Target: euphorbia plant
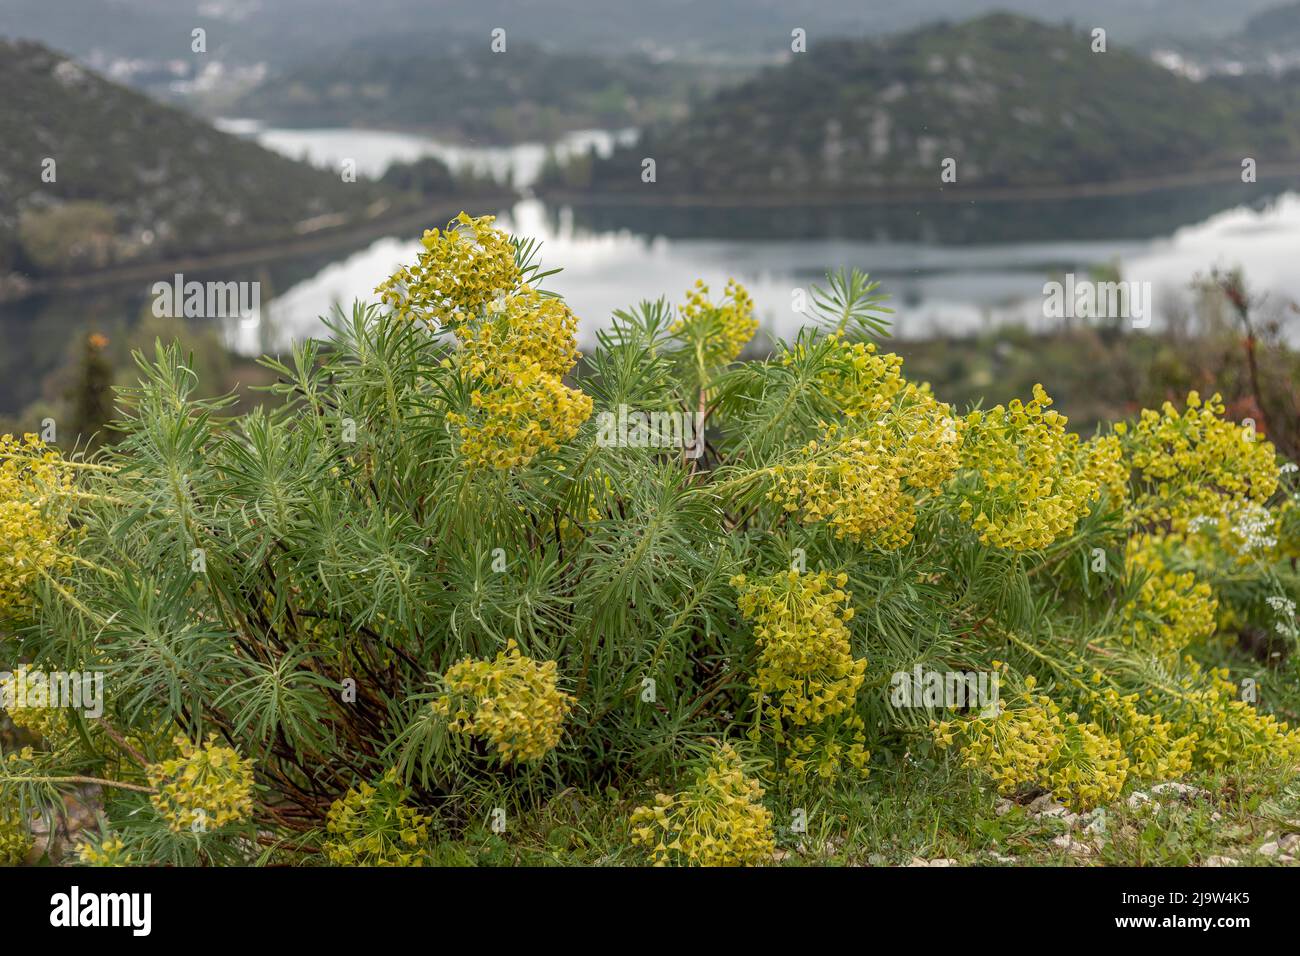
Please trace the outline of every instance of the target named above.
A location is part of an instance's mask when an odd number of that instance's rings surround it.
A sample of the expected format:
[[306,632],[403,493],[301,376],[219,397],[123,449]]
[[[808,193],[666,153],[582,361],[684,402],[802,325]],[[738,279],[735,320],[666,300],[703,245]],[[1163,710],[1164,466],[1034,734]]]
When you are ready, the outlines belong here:
[[[1079,809],[1113,800],[1131,781],[1182,775],[1193,768],[1297,760],[1300,737],[1240,694],[1204,651],[1248,624],[1268,626],[1297,594],[1295,495],[1271,445],[1196,396],[1086,440],[1071,431],[1041,386],[1027,401],[960,413],[904,374],[900,358],[879,349],[884,312],[876,285],[856,272],[813,292],[807,328],[760,359],[738,360],[755,327],[749,296],[733,282],[716,303],[698,286],[677,313],[663,300],[618,312],[581,362],[570,308],[545,290],[533,247],[467,215],[426,236],[419,259],[380,286],[382,301],[333,318],[329,340],[300,342],[286,360],[269,359],[277,403],[232,419],[226,401],[194,398],[194,376],[175,347],[139,359],[140,385],[119,395],[121,442],[88,460],[62,456],[31,438],[0,445],[0,591],[4,661],[47,671],[104,671],[108,693],[104,714],[11,712],[25,737],[0,768],[2,852],[22,856],[26,811],[56,808],[60,789],[98,784],[107,822],[80,853],[85,862],[301,861],[411,864],[497,806],[529,807],[565,789],[646,791],[628,838],[659,862],[760,862],[771,846],[762,802],[860,784],[873,765],[912,748],[957,745],[973,773],[1011,795],[1043,787]],[[989,707],[899,706],[889,697],[892,676],[916,669],[997,672],[1004,694]],[[704,417],[703,454],[653,441],[611,442],[596,418],[621,409]],[[1253,523],[1246,537],[1219,523],[1246,508]]]

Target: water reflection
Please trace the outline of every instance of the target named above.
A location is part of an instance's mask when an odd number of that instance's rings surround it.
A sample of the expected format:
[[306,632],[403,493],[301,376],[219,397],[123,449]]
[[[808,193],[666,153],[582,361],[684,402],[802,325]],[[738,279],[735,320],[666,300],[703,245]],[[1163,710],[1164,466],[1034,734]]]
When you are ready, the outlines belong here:
[[[1216,267],[1243,266],[1253,290],[1269,293],[1275,302],[1300,301],[1300,197],[1293,182],[1165,190],[1141,196],[1034,202],[902,204],[774,209],[732,209],[593,203],[553,205],[531,198],[495,212],[510,230],[541,239],[544,264],[564,269],[546,283],[569,300],[581,320],[580,338],[587,349],[613,310],[666,294],[674,304],[697,277],[719,289],[732,275],[751,288],[763,326],[772,335],[786,335],[803,321],[791,309],[792,291],[819,281],[828,269],[857,266],[871,272],[893,297],[896,334],[909,337],[970,331],[1007,322],[1043,325],[1042,285],[1050,276],[1115,263],[1126,279],[1152,282],[1156,317],[1182,300],[1193,276]],[[245,355],[282,349],[291,339],[321,334],[320,317],[357,299],[372,300],[375,284],[418,251],[418,230],[352,248],[208,275],[186,273],[186,280],[260,281],[262,309],[258,322],[227,321],[222,328],[227,344]],[[132,326],[150,308],[150,282],[91,294],[47,296],[0,304],[0,414],[21,408],[38,396],[43,378],[64,361],[75,338],[91,327],[112,335]],[[471,149],[404,134],[349,130],[295,131],[244,129],[275,148],[323,163],[354,157],[363,173],[381,171],[391,160],[433,153],[454,160],[494,162],[523,182],[532,182],[546,149],[536,143],[505,150]],[[562,148],[610,147],[615,133],[574,134]],[[1300,341],[1292,311],[1290,339]]]
[[[1300,301],[1300,194],[1286,193],[1258,206],[1238,206],[1162,235],[1145,238],[1068,238],[949,244],[919,240],[792,237],[769,228],[725,238],[657,234],[650,226],[619,227],[601,218],[599,228],[581,211],[528,199],[501,213],[501,222],[512,231],[542,239],[543,263],[564,268],[547,285],[565,296],[582,320],[580,337],[587,348],[613,310],[667,294],[675,303],[696,277],[720,288],[730,275],[749,285],[765,328],[774,335],[787,335],[803,321],[791,308],[792,290],[820,281],[827,269],[856,266],[870,270],[893,296],[896,334],[908,337],[967,332],[1007,322],[1021,322],[1032,328],[1043,326],[1042,286],[1050,275],[1073,271],[1082,275],[1098,265],[1116,264],[1126,279],[1152,283],[1156,316],[1182,302],[1191,278],[1215,267],[1245,266],[1251,286],[1279,298]],[[336,304],[370,297],[375,282],[418,252],[418,243],[385,239],[330,266],[319,275],[291,289],[271,305],[271,326],[286,338],[315,334],[319,315]],[[716,228],[720,216],[716,210],[699,231]],[[1057,220],[1058,234],[1070,234],[1071,219]]]

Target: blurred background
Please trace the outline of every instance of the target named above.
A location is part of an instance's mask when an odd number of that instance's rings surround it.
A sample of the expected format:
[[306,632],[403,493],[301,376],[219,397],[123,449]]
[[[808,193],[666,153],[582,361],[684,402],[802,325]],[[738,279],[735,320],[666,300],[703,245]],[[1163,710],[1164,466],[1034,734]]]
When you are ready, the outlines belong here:
[[[866,269],[892,297],[894,347],[945,398],[960,403],[1005,401],[1043,380],[1079,428],[1197,389],[1223,391],[1237,417],[1253,417],[1286,452],[1297,453],[1300,298],[1300,4],[1262,0],[916,0],[907,4],[854,0],[663,0],[654,4],[593,0],[2,0],[0,29],[0,430],[37,431],[47,417],[59,421],[61,443],[111,439],[111,384],[132,378],[131,350],[177,336],[191,346],[206,393],[237,388],[246,404],[267,376],[251,359],[322,331],[321,316],[361,298],[418,249],[419,234],[465,210],[542,241],[543,264],[564,270],[547,281],[579,314],[586,346],[615,309],[665,295],[676,305],[697,277],[720,289],[733,276],[752,290],[764,329],[754,349],[799,327],[798,295],[838,267]],[[1066,277],[1150,283],[1154,313],[1149,328],[1116,316],[1078,320],[1048,316],[1043,284]],[[258,283],[259,307],[253,316],[156,316],[153,284],[184,280]],[[956,181],[939,174],[951,157]]]

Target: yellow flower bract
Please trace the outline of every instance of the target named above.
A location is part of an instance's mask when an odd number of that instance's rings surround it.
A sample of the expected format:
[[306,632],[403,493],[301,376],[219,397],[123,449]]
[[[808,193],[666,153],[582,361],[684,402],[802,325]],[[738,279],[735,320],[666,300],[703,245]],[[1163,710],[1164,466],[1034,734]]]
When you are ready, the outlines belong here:
[[983,411],[968,414],[960,464],[972,479],[963,487],[959,515],[973,527],[982,543],[1018,551],[1040,549],[1072,531],[1100,493],[1098,484],[1078,456],[1079,436],[1066,431],[1067,419],[1049,407],[1052,401],[1040,384],[1035,386],[1029,403],[1018,400]]
[[409,804],[410,792],[400,781],[395,770],[389,769],[376,785],[363,782],[332,804],[327,816],[326,828],[328,836],[322,847],[327,859],[332,865],[362,867],[422,867],[432,818]]
[[758,782],[746,776],[740,756],[730,744],[722,744],[710,757],[707,766],[701,770],[690,788],[672,795],[657,794],[652,804],[637,808],[631,816],[632,844],[646,848],[655,866],[681,865],[694,866],[754,866],[770,862],[775,849],[771,813],[760,803],[764,792]]
[[679,309],[679,318],[670,327],[670,332],[686,340],[698,344],[705,368],[715,368],[727,365],[736,360],[757,331],[758,323],[753,317],[754,303],[747,291],[733,279],[729,279],[725,287],[723,300],[716,304],[710,301],[708,286],[700,279],[686,295],[686,303]]
[[69,566],[72,560],[60,550],[61,539],[68,533],[68,492],[72,490],[73,471],[56,451],[52,450],[36,434],[26,434],[20,439],[6,433],[0,437],[0,613],[30,603],[30,585],[43,573],[51,573]]
[[146,773],[149,782],[158,792],[151,796],[151,803],[167,821],[171,830],[178,832],[191,829],[210,830],[249,819],[253,812],[253,776],[252,761],[243,759],[233,748],[218,744],[216,734],[210,734],[200,747],[179,735],[174,741],[180,756],[147,766]]
[[[805,575],[793,570],[753,581],[738,575],[731,583],[739,589],[738,607],[745,618],[754,622],[754,636],[760,652],[752,682],[760,715],[778,745],[789,743],[792,752],[785,769],[796,778],[814,769],[823,777],[834,777],[845,763],[861,771],[868,761],[862,720],[854,711],[857,691],[865,679],[867,661],[853,658],[847,622],[853,617],[844,573],[833,577],[826,571]],[[818,728],[824,733],[810,734],[808,728],[834,720],[834,727]],[[833,729],[840,729],[850,737],[847,745],[834,738]]]
[[422,249],[415,265],[401,267],[375,289],[383,303],[404,319],[424,321],[435,326],[453,325],[475,318],[493,301],[515,289],[520,282],[520,272],[509,236],[494,226],[495,216],[471,217],[463,211],[444,229],[427,230],[422,239]]
[[573,698],[558,689],[557,664],[553,661],[537,662],[521,654],[512,639],[494,660],[463,659],[448,669],[443,678],[448,692],[434,703],[434,710],[449,719],[449,729],[454,732],[486,738],[497,751],[502,763],[538,761],[559,744],[566,716],[572,708]]

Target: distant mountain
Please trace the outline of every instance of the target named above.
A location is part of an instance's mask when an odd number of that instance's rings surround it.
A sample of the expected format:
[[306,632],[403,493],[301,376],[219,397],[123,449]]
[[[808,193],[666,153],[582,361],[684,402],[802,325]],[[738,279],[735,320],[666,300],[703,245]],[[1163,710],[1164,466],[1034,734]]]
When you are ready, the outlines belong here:
[[[1256,90],[1247,84],[1194,83],[1110,43],[1106,53],[1092,53],[1090,34],[997,13],[959,25],[939,24],[886,40],[827,41],[699,105],[686,120],[653,128],[635,146],[619,149],[607,160],[586,159],[548,181],[553,186],[661,196],[674,193],[749,197],[868,193],[899,188],[937,189],[943,159],[955,158],[959,187],[1026,187],[1152,179],[1211,169],[1234,171],[1244,156],[1296,159],[1300,154],[1300,133],[1279,104],[1261,112]],[[650,187],[640,180],[643,157],[655,159],[657,181]]]
[[939,19],[966,18],[1001,9],[1060,23],[1107,27],[1117,38],[1132,42],[1149,34],[1222,36],[1240,30],[1250,16],[1277,4],[1277,0],[1007,0],[711,0],[657,0],[651,4],[603,0],[305,0],[5,0],[0,6],[0,35],[39,39],[83,57],[98,50],[114,57],[188,58],[190,29],[207,28],[212,55],[233,62],[265,61],[277,66],[293,64],[366,34],[391,34],[408,31],[485,37],[491,28],[504,27],[513,39],[606,56],[637,48],[656,47],[684,55],[718,49],[768,54],[787,48],[790,29],[803,26],[812,38],[896,32]]
[[1300,68],[1300,2],[1292,2],[1260,12],[1248,19],[1240,31],[1221,37],[1165,36],[1154,38],[1148,44],[1157,60],[1186,75],[1198,79],[1210,76],[1234,76],[1254,73],[1278,75]]
[[719,87],[724,70],[659,63],[639,54],[614,57],[546,51],[521,39],[507,40],[505,53],[494,53],[485,42],[448,42],[445,37],[411,35],[361,40],[312,62],[271,76],[266,82],[222,110],[227,113],[283,126],[355,126],[419,130],[455,138],[492,142],[548,140],[575,129],[639,126],[681,114],[690,97]]
[[333,222],[360,221],[399,200],[401,194],[365,180],[345,184],[342,176],[283,158],[247,141],[217,131],[193,117],[114,84],[37,43],[0,41],[0,274],[16,269],[37,274],[98,267],[177,253],[191,253],[289,236]]
[[1253,17],[1248,20],[1242,33],[1245,38],[1270,46],[1300,46],[1300,2],[1270,9]]

